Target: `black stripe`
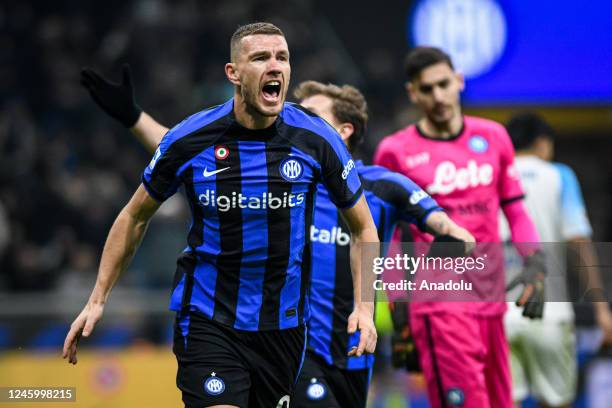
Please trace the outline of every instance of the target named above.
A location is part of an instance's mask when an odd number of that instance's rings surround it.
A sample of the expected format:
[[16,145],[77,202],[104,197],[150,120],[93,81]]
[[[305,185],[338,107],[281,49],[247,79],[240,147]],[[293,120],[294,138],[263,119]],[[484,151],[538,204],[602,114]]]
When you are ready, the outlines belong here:
[[310,228],[313,223],[316,189],[316,184],[311,184],[308,193],[306,200],[305,212],[304,229],[306,236],[302,258],[301,275],[300,300],[298,306],[298,322],[302,322],[304,318],[305,297],[310,293],[312,257],[312,248],[310,238]]
[[381,245],[385,242],[384,236],[386,227],[386,210],[385,206],[379,206],[380,208],[380,214],[379,218],[378,229],[377,229],[379,241]]
[[427,335],[428,342],[431,356],[432,356],[432,363],[440,400],[443,408],[447,408],[447,402],[445,397],[440,373],[435,351],[433,341],[433,336],[432,336],[430,320],[429,316],[424,316]]
[[[241,210],[237,205],[227,211],[221,211],[217,207],[217,212],[219,220],[220,253],[217,257],[217,277],[215,287],[215,306],[213,319],[222,323],[233,326],[235,324],[239,285],[240,271],[243,247],[243,230]],[[241,167],[238,144],[234,143],[226,143],[222,144],[229,150],[228,157],[222,160],[216,158],[216,168],[230,167],[229,170],[217,174],[216,183],[216,199],[223,195],[231,199],[241,193]]]
[[189,168],[185,170],[183,177],[183,182],[185,186],[185,191],[192,214],[193,219],[191,228],[188,234],[188,238],[187,239],[189,247],[194,250],[203,244],[203,222],[204,216],[202,207],[198,203],[198,199],[194,189],[193,172],[193,167],[189,166]]
[[[333,303],[333,319],[330,350],[332,358],[334,363],[342,367],[346,367],[348,358],[347,356],[349,339],[349,335],[347,331],[348,317],[352,311],[354,306],[353,286],[350,262],[350,245],[341,246],[335,243],[335,272]],[[348,234],[349,230],[340,212],[337,212],[337,224],[342,231]]]
[[[263,285],[262,307],[260,312],[259,325],[261,329],[265,327],[279,327],[279,313],[284,312],[280,310],[280,297],[282,289],[285,284],[290,252],[291,228],[291,207],[281,207],[273,210],[267,209],[268,224],[268,248]],[[282,160],[286,158],[291,151],[291,147],[287,144],[281,145],[277,143],[266,142],[266,159],[268,178],[268,193],[275,197],[282,199],[286,195],[291,193],[292,183],[286,181],[280,174],[279,167]]]
[[175,289],[178,284],[184,275],[185,277],[183,295],[181,305],[181,312],[189,312],[194,281],[194,272],[197,262],[197,258],[195,254],[191,253],[182,253],[177,260],[177,268],[174,280],[175,282],[174,287]]
[[525,198],[525,194],[506,199],[500,201],[500,205],[502,206],[521,200]]

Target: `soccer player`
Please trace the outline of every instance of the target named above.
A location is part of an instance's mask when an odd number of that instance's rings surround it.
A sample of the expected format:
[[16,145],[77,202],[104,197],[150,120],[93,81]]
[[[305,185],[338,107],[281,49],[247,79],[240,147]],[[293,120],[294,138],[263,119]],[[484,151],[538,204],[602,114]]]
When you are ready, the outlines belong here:
[[[587,267],[577,268],[591,287],[603,288],[591,240],[592,230],[587,215],[579,184],[575,174],[569,166],[552,162],[554,149],[554,132],[548,123],[538,115],[531,113],[515,115],[508,123],[507,128],[516,150],[516,166],[526,193],[525,205],[533,219],[543,242],[552,243],[566,243],[569,249],[581,254]],[[567,292],[565,272],[565,252],[557,245],[547,244],[546,251],[555,261],[555,273],[548,276],[546,285],[548,301],[541,321],[532,321],[525,319],[514,305],[510,305],[505,321],[510,346],[513,387],[513,397],[518,407],[531,391],[543,407],[569,407],[576,396],[577,374],[575,350],[574,314],[571,302],[559,302],[570,298]],[[604,344],[612,345],[612,317],[607,302],[594,302],[595,320],[602,331]]]
[[[349,260],[349,230],[331,201],[325,186],[319,185],[317,193],[315,211],[310,233],[313,249],[312,278],[310,297],[311,318],[308,324],[308,349],[295,394],[297,407],[365,407],[373,355],[348,357],[347,352],[360,341],[358,334],[349,335],[346,330],[347,320],[353,306],[353,290]],[[390,239],[392,231],[399,220],[410,222],[436,235],[449,235],[471,242],[475,241],[469,233],[452,222],[423,190],[403,176],[378,166],[365,166],[360,160],[354,163],[361,178],[368,204],[373,214],[381,241]],[[301,105],[322,117],[335,128],[350,150],[354,151],[363,139],[368,117],[365,97],[355,88],[349,85],[339,86],[307,80],[299,85],[294,94]],[[149,151],[154,151],[167,129],[143,111],[135,104],[129,71],[120,85],[112,83],[91,69],[83,71],[83,81],[86,86],[94,79],[99,87],[90,93],[102,109],[128,127]]]
[[[422,110],[423,115],[418,122],[387,137],[381,142],[375,154],[375,163],[407,176],[424,189],[447,211],[451,219],[472,233],[479,243],[500,243],[498,228],[498,211],[501,207],[511,227],[513,241],[528,243],[540,242],[522,201],[523,192],[513,168],[514,153],[511,142],[503,126],[489,120],[461,115],[460,94],[464,87],[463,76],[454,70],[450,57],[438,48],[418,47],[410,51],[406,59],[407,91],[412,102]],[[428,396],[433,407],[461,406],[466,407],[512,407],[510,372],[508,360],[508,345],[504,334],[503,317],[506,307],[502,295],[499,302],[411,302],[410,307],[411,329],[419,355],[419,362],[427,382]],[[526,286],[518,302],[529,307],[524,309],[526,314],[536,318],[541,312],[542,303],[538,301],[543,283],[543,262],[539,251],[524,251],[526,266],[522,279]],[[494,267],[488,267],[473,284],[489,284],[493,293],[504,294],[504,276]],[[415,242],[426,241],[430,238],[411,227]]]
[[225,65],[226,76],[235,87],[234,97],[222,105],[192,115],[166,133],[144,173],[141,185],[112,227],[103,252],[97,281],[88,303],[73,323],[65,341],[63,355],[76,364],[77,339],[89,336],[100,317],[112,287],[129,262],[144,234],[148,221],[162,203],[183,184],[193,217],[186,250],[179,258],[170,308],[177,312],[174,347],[178,362],[177,384],[187,407],[282,407],[288,405],[305,353],[305,328],[311,252],[305,242],[312,220],[316,187],[320,180],[324,183],[334,204],[341,209],[351,234],[351,261],[355,302],[348,323],[348,332],[360,331],[360,343],[348,353],[359,357],[374,351],[376,343],[373,315],[372,273],[361,276],[361,249],[364,243],[378,243],[378,236],[350,155],[332,127],[319,117],[296,105],[284,103],[290,76],[289,50],[282,31],[270,23],[255,23],[238,28],[231,39],[231,62]]

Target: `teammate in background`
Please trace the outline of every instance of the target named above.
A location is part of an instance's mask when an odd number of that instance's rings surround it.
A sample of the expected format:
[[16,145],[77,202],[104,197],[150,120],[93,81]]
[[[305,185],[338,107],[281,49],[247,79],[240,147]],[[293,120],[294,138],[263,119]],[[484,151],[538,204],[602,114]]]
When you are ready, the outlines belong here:
[[[358,334],[349,335],[346,330],[347,320],[353,306],[353,288],[351,278],[348,229],[324,186],[320,185],[317,192],[315,211],[310,233],[313,248],[312,281],[310,292],[311,319],[308,324],[308,348],[303,368],[298,381],[294,405],[298,407],[365,407],[373,359],[373,355],[347,357],[347,352],[360,341]],[[447,234],[473,242],[471,235],[454,224],[429,196],[407,178],[377,166],[365,166],[360,160],[354,164],[362,180],[367,201],[374,218],[381,241],[389,240],[397,222],[404,220],[436,235]],[[354,152],[363,139],[368,119],[366,100],[358,90],[349,85],[339,86],[307,80],[299,85],[294,94],[301,105],[322,117],[336,129],[350,150]],[[100,86],[90,93],[101,108],[121,122],[134,133],[148,151],[154,151],[167,129],[135,105],[130,75],[126,70],[123,84],[113,84],[91,69],[83,71],[83,81],[86,86],[93,78]]]
[[[565,242],[571,251],[579,252],[586,267],[577,268],[591,287],[603,288],[596,260],[596,256],[591,240],[592,231],[586,212],[578,180],[570,167],[559,163],[552,163],[554,148],[554,131],[538,114],[525,113],[514,116],[508,123],[507,128],[516,150],[516,166],[526,193],[525,203],[544,243]],[[555,261],[555,273],[546,277],[547,302],[542,321],[531,321],[522,317],[518,308],[511,304],[505,319],[506,328],[510,345],[513,386],[513,397],[518,407],[531,391],[543,407],[569,407],[575,398],[577,382],[577,372],[575,350],[574,313],[566,285],[565,266],[565,254],[558,245],[549,245],[544,249]],[[594,302],[595,320],[602,331],[604,344],[612,345],[612,317],[607,302]],[[508,232],[503,228],[502,235]]]
[[[454,68],[449,56],[437,48],[417,47],[409,52],[406,61],[407,84],[406,88],[412,102],[422,110],[423,116],[418,122],[385,138],[376,150],[375,163],[407,176],[427,191],[448,213],[451,219],[472,233],[479,243],[499,243],[498,212],[501,207],[511,227],[513,242],[539,243],[538,234],[522,203],[523,192],[513,168],[514,154],[511,141],[502,125],[485,119],[461,115],[460,94],[464,88],[464,79]],[[503,315],[506,309],[505,302],[411,302],[410,307],[410,326],[419,355],[419,362],[427,381],[428,395],[433,408],[450,406],[512,408],[508,345],[504,334]],[[522,279],[526,286],[518,301],[520,305],[528,305],[524,312],[532,317],[537,317],[543,305],[531,296],[541,296],[544,269],[540,251],[524,252],[526,267]],[[498,269],[489,267],[486,276],[479,276],[479,282],[487,282],[494,286],[494,292],[504,294],[504,280]],[[431,239],[411,227],[416,242],[427,241]]]
[[187,407],[287,407],[305,355],[305,328],[311,252],[306,239],[312,220],[316,187],[320,180],[325,184],[334,203],[340,208],[351,233],[351,261],[355,303],[348,320],[348,332],[360,331],[360,343],[348,354],[360,357],[375,350],[376,336],[373,321],[372,282],[373,272],[361,277],[361,252],[364,243],[378,243],[378,236],[350,155],[334,129],[322,119],[294,104],[284,103],[290,76],[289,50],[282,31],[270,23],[256,23],[237,28],[231,40],[231,62],[225,65],[226,76],[235,87],[234,98],[217,107],[192,115],[165,134],[143,176],[143,183],[113,225],[106,243],[95,288],[85,308],[72,325],[64,344],[64,358],[75,364],[77,343],[80,336],[89,336],[102,311],[112,287],[129,262],[144,234],[148,221],[163,201],[176,192],[180,184],[184,184],[193,217],[186,250],[179,258],[170,308],[177,312],[174,346],[179,365],[177,383]]

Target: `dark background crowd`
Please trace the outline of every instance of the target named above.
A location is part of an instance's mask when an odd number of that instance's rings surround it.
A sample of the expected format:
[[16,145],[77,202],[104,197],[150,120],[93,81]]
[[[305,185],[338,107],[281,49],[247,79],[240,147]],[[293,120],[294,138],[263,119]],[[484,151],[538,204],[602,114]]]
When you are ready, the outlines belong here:
[[[139,105],[168,127],[194,112],[229,98],[233,88],[224,78],[223,66],[229,58],[229,37],[238,25],[257,20],[269,20],[284,29],[291,49],[293,86],[306,79],[358,86],[369,101],[371,120],[362,155],[367,162],[381,137],[417,118],[403,89],[402,57],[408,48],[404,33],[409,2],[384,11],[343,0],[331,3],[301,0],[203,1],[190,0],[178,2],[158,0],[86,2],[67,0],[51,2],[4,2],[0,9],[0,291],[11,292],[92,288],[104,240],[114,218],[136,188],[149,156],[125,129],[102,113],[79,83],[80,68],[90,66],[119,81],[121,64],[130,63]],[[612,218],[608,213],[612,192],[612,173],[606,157],[612,153],[605,129],[594,129],[583,135],[575,127],[572,134],[559,129],[558,158],[574,167],[582,183],[597,241],[612,241]],[[151,226],[164,234],[149,233],[130,273],[122,278],[121,284],[166,289],[172,278],[175,256],[184,244],[187,215],[181,199],[169,201]]]

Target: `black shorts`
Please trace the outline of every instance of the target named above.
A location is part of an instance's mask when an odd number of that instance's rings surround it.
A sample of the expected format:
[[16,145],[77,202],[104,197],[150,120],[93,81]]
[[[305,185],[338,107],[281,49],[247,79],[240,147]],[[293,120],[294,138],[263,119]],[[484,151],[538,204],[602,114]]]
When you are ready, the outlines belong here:
[[293,395],[291,407],[306,408],[362,408],[366,406],[367,394],[370,378],[371,369],[353,370],[348,370],[328,365],[322,358],[310,351],[307,351],[305,361],[299,377],[295,393]]
[[303,361],[305,349],[305,330],[303,326],[290,329],[256,332],[237,330],[214,321],[196,312],[190,312],[188,333],[184,338],[177,320],[175,325],[174,344],[173,350],[178,360],[177,386],[181,390],[183,401],[188,408],[194,407],[201,408],[216,405],[226,404],[240,407],[285,408],[289,406],[289,400],[295,387],[296,379]]

